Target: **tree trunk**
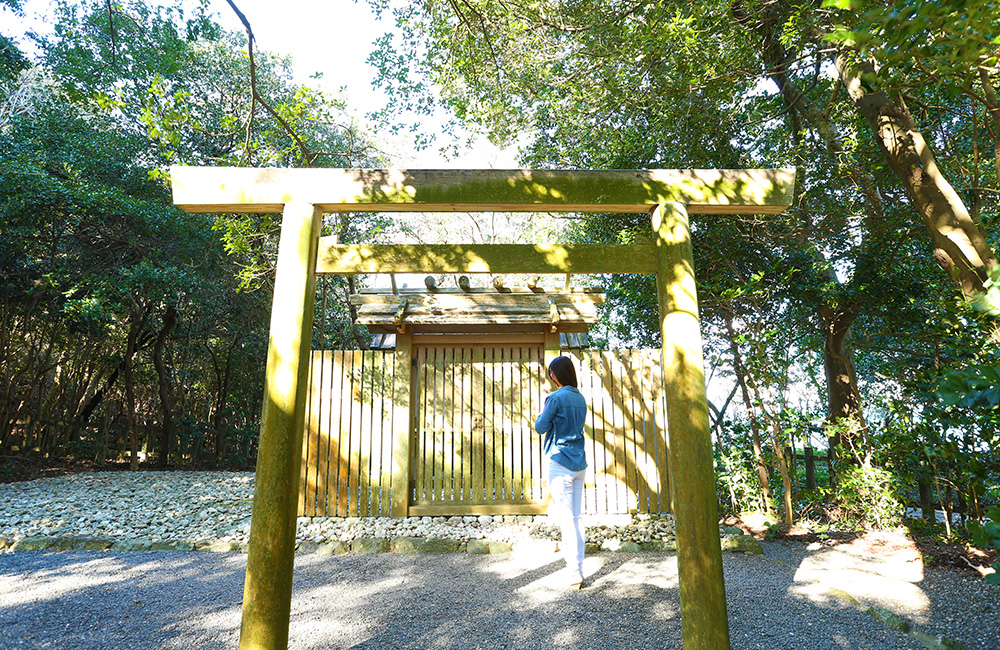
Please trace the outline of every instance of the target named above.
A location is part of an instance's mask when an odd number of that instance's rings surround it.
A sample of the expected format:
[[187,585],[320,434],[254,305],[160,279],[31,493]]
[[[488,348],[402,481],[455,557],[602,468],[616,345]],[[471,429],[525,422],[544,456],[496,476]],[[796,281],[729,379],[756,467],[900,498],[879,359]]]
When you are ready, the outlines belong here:
[[788,460],[785,455],[784,446],[781,440],[780,423],[777,419],[773,419],[771,424],[772,438],[772,442],[775,452],[780,474],[782,479],[784,494],[784,524],[790,527],[794,524],[794,514],[792,498],[792,486]]
[[868,84],[869,80],[878,78],[874,66],[869,63],[858,65],[849,61],[846,54],[837,57],[836,63],[843,84],[861,115],[866,119],[880,150],[906,189],[916,210],[920,213],[935,245],[935,260],[960,286],[967,299],[971,299],[984,290],[983,283],[998,262],[981,229],[970,216],[968,209],[938,167],[930,147],[901,98],[892,99],[883,92],[871,89]]
[[130,457],[130,470],[134,471],[138,469],[138,436],[135,411],[136,410],[134,390],[133,363],[138,346],[139,336],[144,326],[148,313],[148,307],[144,305],[140,308],[132,308],[131,313],[130,325],[127,337],[125,358],[123,364],[123,376],[125,385],[126,409],[128,422]]
[[218,468],[224,458],[225,437],[224,420],[224,412],[227,404],[233,357],[234,351],[240,340],[240,336],[235,336],[227,351],[227,356],[223,370],[220,372],[218,360],[214,350],[206,345],[211,356],[217,380],[217,390],[212,417],[212,426],[215,436],[215,464]]
[[[935,260],[961,287],[967,299],[974,299],[983,289],[983,283],[997,263],[982,230],[971,217],[966,206],[938,168],[930,148],[901,98],[890,99],[884,92],[872,89],[866,82],[877,77],[877,71],[872,63],[856,64],[848,59],[854,54],[845,52],[837,57],[836,64],[843,85],[860,113],[867,121],[884,156],[907,190],[914,206],[921,215],[935,245]],[[756,33],[761,39],[761,58],[780,91],[792,122],[793,132],[797,132],[803,118],[819,131],[831,152],[842,150],[841,138],[826,115],[808,101],[804,93],[790,84],[787,75],[791,57],[781,42],[780,26],[785,24],[787,5],[780,3],[767,3],[754,15],[738,0],[733,0],[731,10],[736,20]],[[987,106],[995,125],[1000,126],[1000,115],[988,72],[979,70]],[[995,137],[995,164],[1000,178],[1000,138]]]
[[867,463],[870,459],[871,451],[866,424],[864,419],[853,359],[853,353],[849,345],[850,329],[858,314],[854,308],[836,309],[823,305],[818,308],[824,345],[824,361],[828,390],[828,422],[837,427],[830,441],[830,447],[839,446],[851,453],[845,458],[847,462],[861,461]]
[[949,538],[952,535],[950,531],[953,513],[953,489],[949,483],[945,488],[944,498],[941,499],[942,508],[944,512],[946,520],[946,533]]
[[[97,389],[80,411],[78,419],[81,426],[85,425],[93,413],[103,402],[104,398],[117,381],[118,377],[124,373],[127,358],[123,358],[112,371],[104,382],[103,386]],[[142,337],[136,345],[133,355],[142,350],[148,343],[151,337],[147,335]]]
[[173,305],[167,307],[163,317],[163,325],[158,334],[153,349],[153,363],[157,376],[161,410],[161,436],[159,465],[164,467],[168,464],[170,443],[174,437],[174,425],[172,419],[172,388],[168,371],[163,359],[163,354],[169,334],[177,324],[177,312]]
[[1000,102],[997,97],[995,89],[990,79],[989,71],[983,67],[979,67],[979,74],[986,107],[993,125],[994,167],[996,175],[996,179],[1000,182]]
[[736,340],[736,336],[732,321],[732,315],[728,310],[723,309],[730,345],[734,360],[734,370],[743,398],[750,422],[752,435],[752,448],[765,506],[765,514],[773,516],[772,496],[766,464],[763,458],[760,433],[760,428],[755,409],[746,382],[746,375]]
[[[950,501],[950,493],[948,494],[947,503],[945,497],[941,489],[941,480],[936,474],[934,480],[939,502],[945,514],[945,522],[946,538],[951,538],[951,524]],[[936,522],[936,514],[935,516],[935,524]]]
[[982,523],[984,518],[984,514],[980,499],[980,495],[983,494],[983,488],[981,484],[977,483],[973,483],[970,487],[970,517],[973,517],[977,522]]

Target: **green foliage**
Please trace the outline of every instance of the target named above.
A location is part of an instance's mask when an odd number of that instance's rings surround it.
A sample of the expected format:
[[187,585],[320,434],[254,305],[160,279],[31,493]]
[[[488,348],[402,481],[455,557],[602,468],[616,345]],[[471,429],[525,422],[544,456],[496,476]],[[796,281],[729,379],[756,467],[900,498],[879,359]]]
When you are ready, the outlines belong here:
[[[111,13],[105,3],[78,4],[63,0],[57,4],[55,37],[40,43],[44,62],[74,102],[114,115],[131,129],[144,132],[157,144],[165,163],[276,166],[364,166],[378,157],[358,125],[347,116],[345,100],[293,82],[290,59],[255,49],[256,97],[252,91],[245,34],[226,33],[211,19],[207,3],[196,4],[189,13],[170,5],[150,5],[141,0],[116,5]],[[264,100],[273,112],[264,108]]]
[[9,83],[15,80],[20,72],[29,67],[30,63],[17,46],[11,39],[0,33],[0,83]]
[[[970,529],[975,543],[985,548],[990,548],[1000,552],[1000,505],[996,505],[988,509],[986,513],[990,520],[981,525],[977,524],[970,525]],[[1000,585],[1000,561],[992,563],[992,567],[995,572],[984,577],[986,581],[991,583]]]
[[764,501],[759,478],[757,473],[753,467],[753,460],[746,452],[746,447],[730,446],[723,449],[717,448],[717,479],[720,484],[720,494],[729,498],[737,513],[745,513],[764,512],[769,511]]
[[[544,0],[511,12],[509,5],[478,0],[460,3],[410,2],[394,14],[404,40],[383,39],[372,61],[380,66],[379,83],[392,90],[394,105],[430,112],[439,101],[487,133],[498,142],[519,141],[526,166],[596,168],[798,166],[796,205],[781,215],[691,219],[706,356],[716,377],[746,379],[749,405],[778,445],[791,426],[792,395],[811,405],[831,404],[830,431],[854,443],[833,499],[852,522],[891,526],[900,513],[895,491],[929,476],[970,496],[974,485],[996,484],[995,415],[999,393],[978,368],[999,366],[981,341],[985,319],[957,298],[953,280],[938,272],[926,238],[914,237],[922,220],[884,151],[836,72],[839,57],[873,60],[879,73],[861,79],[868,92],[884,90],[910,110],[942,173],[961,197],[947,208],[991,227],[998,221],[995,162],[988,153],[997,136],[990,96],[997,82],[995,9],[987,2],[833,0],[822,4],[768,2],[638,3],[623,11],[620,3],[592,0],[568,4]],[[612,276],[600,280],[609,298],[604,325],[611,343],[657,345],[660,337],[655,288],[648,278]],[[620,242],[651,234],[645,215],[591,215],[576,221],[569,234],[575,241]],[[722,494],[749,486],[743,439],[717,456]],[[992,278],[976,304],[987,313],[1000,303]]]
[[[0,33],[0,85],[15,80],[21,71],[29,67],[30,63],[24,54],[7,34]],[[6,6],[9,12],[23,17],[23,12],[21,0],[0,0],[0,16],[5,15],[2,7]],[[0,96],[5,94],[0,90]]]
[[973,305],[976,309],[994,317],[1000,316],[1000,265],[992,267],[989,272],[989,277],[984,284],[984,290],[977,293],[973,301]]
[[842,521],[862,525],[869,525],[877,529],[885,529],[897,527],[902,521],[903,508],[898,495],[898,479],[894,474],[881,468],[863,465],[852,465],[843,469],[838,479],[837,486],[831,495],[832,499],[842,510]]
[[112,119],[98,115],[86,115],[56,98],[35,105],[29,113],[14,118],[0,134],[0,156],[7,162],[0,170],[0,214],[6,235],[0,247],[10,288],[25,297],[39,291],[49,291],[55,300],[45,303],[72,322],[91,327],[108,327],[115,315],[138,294],[154,301],[174,301],[191,290],[189,265],[199,262],[207,245],[203,218],[189,215],[173,207],[165,186],[149,179],[144,168],[135,163],[155,160],[156,155],[144,139],[121,129]]
[[981,66],[988,70],[997,71],[997,47],[1000,43],[1000,30],[996,23],[996,4],[988,0],[927,0],[917,3],[900,0],[886,3],[869,0],[824,0],[823,9],[833,9],[834,22],[826,38],[835,43],[841,43],[857,48],[862,56],[869,56],[891,69],[889,76],[897,83],[910,83],[916,74],[929,77],[946,88],[961,86],[970,69]]
[[[169,4],[60,0],[55,3],[51,37],[34,36],[41,57],[33,68],[0,37],[0,237],[0,393],[10,398],[0,401],[0,456],[13,446],[41,449],[41,453],[115,457],[121,453],[126,426],[122,390],[124,367],[132,365],[138,419],[150,425],[140,429],[140,444],[155,455],[162,444],[158,426],[172,419],[176,437],[168,442],[172,462],[253,463],[259,422],[270,293],[280,219],[258,215],[190,215],[172,206],[166,170],[169,164],[378,167],[381,159],[362,128],[347,116],[345,100],[293,82],[289,59],[256,50],[256,93],[252,93],[245,35],[225,33],[211,18],[207,2]],[[342,242],[367,242],[381,234],[386,220],[374,215],[338,215],[324,223],[324,234],[337,234]],[[324,336],[355,346],[340,283]],[[178,316],[156,372],[148,362],[151,348],[169,313]],[[138,348],[133,359],[124,359],[129,331],[136,331]],[[160,401],[159,381],[171,388],[172,399]],[[0,0],[17,9],[18,0]]]
[[1000,368],[980,365],[947,371],[943,376],[936,391],[944,407],[961,407],[973,409],[981,409],[980,413],[987,416],[993,416],[992,412],[1000,402]]

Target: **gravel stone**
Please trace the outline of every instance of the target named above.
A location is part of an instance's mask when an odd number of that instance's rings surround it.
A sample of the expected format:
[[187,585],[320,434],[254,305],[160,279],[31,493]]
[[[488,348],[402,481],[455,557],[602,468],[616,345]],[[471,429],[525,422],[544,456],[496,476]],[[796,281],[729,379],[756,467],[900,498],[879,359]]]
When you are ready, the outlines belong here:
[[[304,650],[355,648],[359,650],[437,648],[522,649],[573,648],[579,650],[681,648],[681,628],[676,555],[671,553],[605,554],[585,559],[586,588],[579,590],[564,589],[559,556],[517,552],[502,555],[312,554],[296,556],[289,647]],[[43,552],[0,554],[0,634],[5,650],[56,648],[63,650],[130,650],[137,648],[212,650],[238,646],[246,555],[166,552]],[[822,595],[794,561],[784,566],[763,556],[726,554],[724,564],[733,650],[775,649],[780,650],[925,650],[920,641],[885,627],[854,606]],[[983,581],[972,582],[941,572],[950,587],[939,595],[928,592],[933,604],[926,611],[916,602],[904,614],[911,622],[926,614],[920,633],[928,640],[947,634],[946,617],[965,627],[963,636],[953,635],[969,650],[994,650],[997,636],[995,616],[968,617],[963,611],[970,599],[996,603],[996,592],[982,591]],[[768,541],[764,546],[768,556],[790,558],[791,553]]]
[[[111,539],[123,549],[162,549],[181,541],[200,545],[220,541],[223,552],[247,545],[249,538],[254,479],[251,473],[175,471],[85,473],[0,486],[0,549],[16,544],[23,549],[27,538],[35,539],[29,545],[44,546],[51,537],[95,537]],[[360,538],[391,539],[397,537],[418,537],[455,540],[462,543],[472,540],[489,540],[516,546],[534,538],[560,540],[561,532],[547,516],[513,515],[459,515],[448,517],[339,517],[299,516],[297,523],[297,545],[302,552],[315,552],[316,545],[333,542],[350,542]],[[614,539],[637,544],[673,539],[673,516],[641,515],[599,515],[583,517],[588,543]]]
[[[681,633],[673,520],[669,515],[586,516],[585,590],[564,590],[561,557],[555,553],[559,531],[546,516],[512,515],[489,517],[299,517],[290,647],[375,649],[388,648],[680,648]],[[15,650],[57,647],[61,650],[237,647],[253,489],[253,474],[214,472],[105,472],[0,485],[0,648]],[[854,556],[837,549],[782,542],[762,542],[763,555],[725,553],[723,559],[733,648],[919,650],[927,647],[996,650],[1000,632],[1000,587],[945,571]],[[466,552],[415,554],[389,553],[391,540],[406,537]],[[633,551],[594,554],[601,547]]]

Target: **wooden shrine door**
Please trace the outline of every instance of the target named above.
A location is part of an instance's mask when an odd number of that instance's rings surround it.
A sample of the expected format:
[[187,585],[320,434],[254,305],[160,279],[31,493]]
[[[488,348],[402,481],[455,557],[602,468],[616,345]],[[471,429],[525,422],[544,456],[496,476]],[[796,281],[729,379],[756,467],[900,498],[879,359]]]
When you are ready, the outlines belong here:
[[540,410],[546,385],[542,334],[532,335],[477,336],[473,335],[415,336],[413,343],[412,432],[410,470],[410,515],[477,514],[531,514],[545,511],[542,471],[541,439],[533,430],[534,420]]

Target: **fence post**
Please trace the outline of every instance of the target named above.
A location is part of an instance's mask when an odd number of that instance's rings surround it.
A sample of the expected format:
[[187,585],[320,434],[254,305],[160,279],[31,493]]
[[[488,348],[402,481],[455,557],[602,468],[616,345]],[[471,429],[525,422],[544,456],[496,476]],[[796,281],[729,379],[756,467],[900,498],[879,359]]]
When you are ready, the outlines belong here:
[[659,257],[657,288],[662,340],[663,368],[667,398],[667,422],[669,434],[669,467],[676,529],[684,650],[727,650],[731,647],[718,523],[718,510],[705,385],[703,353],[694,272],[694,264],[687,210],[683,203],[664,203],[652,210],[652,225]]
[[407,517],[409,497],[410,456],[410,444],[412,433],[412,401],[414,397],[411,393],[412,379],[412,337],[409,331],[409,325],[404,324],[395,337],[396,343],[394,358],[392,437],[393,442],[390,516],[395,517]]
[[[552,331],[550,327],[544,334],[544,362],[546,369],[551,362],[560,355],[560,335],[558,331]],[[543,376],[547,377],[547,373]]]
[[239,648],[243,650],[282,650],[287,649],[302,450],[312,328],[316,261],[321,211],[310,203],[290,202],[284,206],[276,268],[263,408],[255,486]]
[[930,480],[926,477],[920,477],[918,480],[918,490],[922,516],[925,521],[933,522],[935,518],[933,503],[933,499]]

